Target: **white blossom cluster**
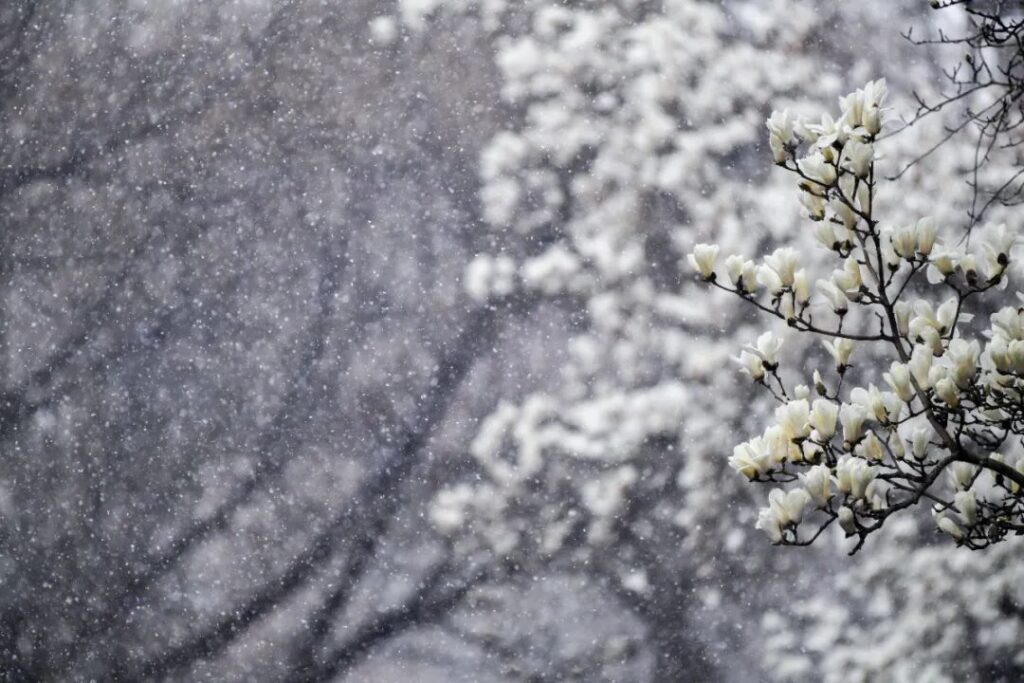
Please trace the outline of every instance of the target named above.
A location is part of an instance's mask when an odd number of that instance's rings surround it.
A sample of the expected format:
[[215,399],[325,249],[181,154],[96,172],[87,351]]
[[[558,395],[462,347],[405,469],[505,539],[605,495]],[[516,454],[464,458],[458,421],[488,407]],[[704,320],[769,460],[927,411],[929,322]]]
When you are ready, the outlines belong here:
[[766,663],[776,681],[820,680],[831,683],[854,680],[931,681],[951,683],[957,681],[1018,680],[1024,665],[1024,654],[1019,647],[1024,635],[1021,607],[1024,603],[1024,566],[1019,539],[1011,539],[980,553],[964,548],[952,548],[940,537],[921,545],[923,527],[933,526],[930,519],[905,516],[892,520],[884,529],[885,543],[876,543],[870,552],[848,561],[829,583],[831,590],[812,600],[797,600],[784,611],[770,611],[762,621]]
[[[701,279],[736,295],[798,331],[821,336],[833,364],[827,371],[814,370],[811,383],[787,387],[779,371],[780,341],[770,330],[742,350],[736,360],[751,379],[767,388],[779,403],[774,422],[763,434],[735,447],[729,464],[750,481],[799,484],[794,488],[772,490],[756,524],[776,544],[807,545],[835,520],[847,536],[858,538],[854,551],[894,513],[925,500],[932,504],[937,527],[961,544],[978,549],[1000,540],[1009,532],[1024,533],[1023,459],[1014,453],[1024,431],[1024,308],[1006,306],[991,316],[991,327],[975,336],[965,329],[970,305],[1006,285],[1017,231],[1002,224],[987,227],[973,246],[946,244],[938,237],[936,222],[927,216],[905,226],[882,223],[876,208],[876,144],[883,125],[884,81],[874,81],[840,99],[840,114],[811,122],[777,111],[768,119],[769,143],[776,164],[797,177],[801,201],[818,243],[832,254],[835,269],[817,280],[802,265],[805,256],[792,247],[778,248],[758,262],[730,254],[719,273],[717,245],[699,244],[688,257]],[[857,343],[882,346],[892,363],[877,374],[859,373],[859,386],[844,385]],[[801,532],[800,525],[811,512],[817,520],[812,532]]]
[[[523,118],[494,136],[481,156],[481,212],[494,246],[466,271],[464,283],[476,301],[502,298],[511,288],[579,303],[579,324],[568,343],[568,359],[554,383],[501,403],[467,454],[474,467],[435,500],[432,519],[460,545],[475,537],[491,551],[528,564],[534,552],[548,562],[571,556],[593,572],[613,569],[630,591],[636,576],[648,576],[645,594],[664,608],[674,595],[662,577],[690,577],[696,589],[668,610],[693,611],[703,637],[729,652],[729,660],[764,663],[765,639],[748,636],[738,648],[730,620],[784,600],[784,611],[823,606],[827,596],[861,564],[856,558],[822,581],[822,553],[780,554],[752,544],[754,509],[744,504],[750,487],[712,450],[756,426],[772,397],[751,402],[753,387],[738,390],[728,360],[730,346],[745,343],[769,353],[775,336],[761,343],[740,298],[693,296],[699,282],[680,284],[680,259],[696,241],[714,241],[723,255],[714,268],[722,285],[729,269],[764,301],[768,285],[757,282],[759,261],[726,255],[755,247],[770,253],[797,230],[800,206],[787,173],[774,173],[753,155],[764,130],[765,99],[790,107],[794,141],[802,142],[796,120],[841,93],[840,73],[855,83],[896,62],[904,68],[890,74],[888,106],[912,107],[911,89],[927,97],[935,76],[932,65],[890,28],[910,25],[913,9],[899,4],[820,3],[809,0],[730,0],[726,2],[614,0],[564,4],[550,0],[444,0],[440,3],[402,0],[403,8],[432,7],[426,23],[451,9],[471,13],[487,27],[501,10],[493,41],[502,99]],[[907,173],[893,202],[876,185],[871,203],[885,204],[888,221],[909,233],[925,213],[933,215],[937,241],[971,197],[959,170],[969,165],[974,146],[945,145]],[[795,252],[794,285],[812,296],[805,313],[834,320],[815,280],[832,281],[832,249]],[[795,649],[825,641],[824,632],[856,633],[860,613],[831,610],[833,629],[788,622]],[[929,148],[939,137],[930,126],[917,125],[885,140],[886,162]],[[839,281],[846,329],[872,319],[856,301],[858,275],[872,283],[865,267]],[[811,336],[790,335],[774,354],[779,365],[824,349]],[[817,41],[838,25],[871,35],[872,51],[858,41]],[[874,351],[829,341],[849,361],[865,364]],[[832,241],[841,227],[828,220],[810,223],[820,234]],[[877,471],[871,493],[885,500],[885,471]],[[822,515],[807,502],[801,526]],[[916,538],[902,538],[902,551],[917,554]],[[799,476],[825,461],[787,468]],[[938,309],[947,297],[920,296]],[[909,448],[913,423],[900,426]],[[868,365],[844,373],[847,385]],[[819,397],[809,377],[808,403]],[[835,480],[830,478],[834,506],[839,502]],[[881,376],[875,385],[893,393]]]

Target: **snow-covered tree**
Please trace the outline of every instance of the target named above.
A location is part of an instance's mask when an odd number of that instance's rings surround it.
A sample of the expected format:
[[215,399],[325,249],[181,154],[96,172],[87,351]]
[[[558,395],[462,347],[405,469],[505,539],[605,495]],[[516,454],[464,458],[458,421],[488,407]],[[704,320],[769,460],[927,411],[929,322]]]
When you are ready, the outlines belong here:
[[[697,664],[728,667],[706,642],[727,643],[729,605],[764,604],[775,596],[757,586],[768,570],[797,571],[795,557],[765,554],[735,521],[745,515],[747,492],[727,475],[725,461],[737,430],[747,431],[768,406],[738,385],[723,332],[740,344],[757,336],[743,308],[719,297],[706,304],[679,264],[694,243],[710,238],[748,253],[790,240],[799,227],[797,196],[756,160],[763,148],[763,122],[772,96],[806,112],[838,95],[850,79],[862,80],[885,69],[854,46],[824,38],[838,25],[860,26],[874,40],[889,35],[890,57],[913,50],[889,27],[913,20],[908,15],[870,16],[864,8],[678,1],[662,3],[446,3],[449,9],[479,11],[493,23],[505,98],[521,116],[521,123],[496,137],[481,159],[483,213],[493,231],[493,247],[467,269],[466,286],[477,299],[495,301],[524,289],[584,311],[560,389],[502,405],[484,424],[470,451],[483,479],[457,485],[438,496],[433,518],[440,527],[460,534],[468,552],[487,549],[512,563],[545,566],[569,564],[606,578],[647,620],[662,658],[664,681]],[[932,194],[959,177],[953,164],[927,175],[912,167],[900,220],[932,204]],[[936,73],[927,61],[896,75],[902,101],[911,101],[910,90]],[[950,225],[959,220],[959,182],[936,218]],[[893,143],[902,147],[927,146],[929,138],[915,127]],[[824,352],[808,344],[790,353],[818,360]]]
[[[823,115],[820,124],[792,117],[787,110],[773,113],[767,123],[774,163],[797,177],[804,212],[820,245],[834,256],[832,275],[820,280],[802,266],[807,256],[794,247],[778,248],[759,263],[730,255],[721,279],[716,271],[718,245],[699,244],[688,259],[703,281],[732,293],[799,332],[820,336],[829,352],[832,366],[795,386],[787,386],[779,364],[780,341],[768,330],[737,358],[750,378],[768,389],[778,403],[774,422],[762,435],[737,446],[729,463],[749,481],[801,483],[798,487],[773,489],[757,523],[776,544],[808,545],[833,522],[858,539],[854,551],[891,516],[925,501],[932,504],[938,528],[970,548],[982,548],[1024,530],[1023,508],[1024,464],[1018,452],[1024,432],[1024,409],[1017,377],[1024,368],[1024,319],[1017,305],[1003,307],[991,315],[991,325],[973,336],[959,327],[970,321],[973,299],[997,296],[1010,278],[1018,229],[1002,223],[986,229],[974,246],[957,247],[938,236],[934,219],[927,215],[908,225],[895,225],[885,220],[885,204],[877,197],[876,148],[883,127],[884,81],[874,81],[843,98],[838,116]],[[876,353],[870,362],[885,369],[845,382],[853,353],[859,342],[884,346],[892,363],[888,366]],[[798,530],[808,509],[822,514],[809,533]],[[949,491],[938,491],[939,476],[948,477]]]

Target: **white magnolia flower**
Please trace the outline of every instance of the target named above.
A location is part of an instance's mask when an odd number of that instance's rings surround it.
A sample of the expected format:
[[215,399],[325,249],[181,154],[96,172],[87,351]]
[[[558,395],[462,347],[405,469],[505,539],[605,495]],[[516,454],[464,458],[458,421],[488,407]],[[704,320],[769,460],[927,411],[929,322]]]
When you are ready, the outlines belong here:
[[823,396],[827,394],[827,388],[819,371],[816,368],[813,372],[812,378],[816,391],[819,395]]
[[848,128],[843,121],[836,121],[827,113],[823,113],[819,124],[801,123],[798,127],[799,134],[806,140],[812,143],[817,151],[824,157],[830,159],[834,158],[833,142],[845,143],[847,132],[844,128]]
[[958,491],[954,496],[954,503],[964,525],[968,527],[974,527],[978,520],[978,507],[976,498],[974,492],[970,491]]
[[828,205],[835,215],[842,223],[842,227],[846,231],[845,240],[852,241],[850,233],[855,227],[858,221],[858,216],[848,204],[838,199],[830,199]]
[[725,261],[725,266],[727,275],[731,284],[737,286],[742,276],[743,272],[744,258],[736,254],[730,254]]
[[771,470],[773,464],[770,449],[762,437],[756,437],[750,441],[737,445],[733,450],[733,454],[728,461],[729,465],[748,479],[754,479]]
[[809,468],[806,473],[800,475],[804,487],[817,507],[825,507],[832,495],[831,489],[832,481],[831,471],[828,466],[821,464]]
[[895,315],[899,334],[905,337],[909,334],[909,325],[911,310],[910,305],[906,302],[901,300],[896,302],[893,306],[893,311]]
[[889,448],[895,458],[901,459],[905,457],[906,453],[906,447],[902,437],[897,430],[892,430],[889,436],[888,442]]
[[863,460],[857,457],[846,455],[839,460],[836,466],[836,483],[839,490],[854,499],[865,499],[870,498],[873,492],[875,479],[878,469],[869,465]]
[[1024,368],[1024,341],[1020,340],[1014,340],[1008,343],[1006,353],[1010,368],[1015,372],[1021,372]]
[[769,493],[769,506],[781,526],[792,524],[799,524],[802,520],[804,511],[812,497],[805,489],[797,488],[786,491],[776,488]]
[[917,231],[915,226],[902,226],[893,230],[890,236],[890,241],[894,250],[900,257],[908,259],[912,258],[915,254],[917,250]]
[[961,528],[950,518],[946,516],[939,516],[937,519],[937,526],[939,530],[959,541],[963,539],[965,534]]
[[780,163],[786,162],[787,148],[793,141],[794,127],[795,122],[788,109],[781,111],[774,111],[765,124],[769,131],[769,141],[775,162]]
[[833,359],[837,368],[840,373],[844,372],[849,363],[850,357],[855,347],[854,341],[844,338],[836,338],[833,342],[825,341],[822,342],[824,346],[829,352]]
[[765,369],[762,357],[755,353],[743,349],[738,357],[733,357],[733,360],[739,364],[743,372],[750,376],[753,381],[761,381],[765,374]]
[[977,373],[977,367],[980,354],[980,346],[976,339],[970,342],[961,338],[957,338],[950,341],[945,358],[951,373],[951,377],[958,387],[965,389],[971,385]]
[[[887,400],[886,396],[874,385],[870,384],[868,388],[856,387],[850,393],[850,402],[863,408],[868,417],[880,423],[885,424],[895,418],[902,407],[902,402],[894,395],[890,394],[891,398]],[[895,409],[896,415],[891,414]]]
[[836,234],[835,227],[829,222],[820,221],[815,224],[814,232],[815,238],[823,247],[829,250],[835,249],[839,243]]
[[955,491],[966,490],[971,486],[976,470],[975,466],[968,463],[960,462],[954,462],[948,467],[947,471],[950,484]]
[[917,252],[926,257],[930,255],[935,244],[936,232],[936,225],[933,217],[928,216],[920,218],[916,225]]
[[845,448],[850,449],[860,440],[863,434],[864,424],[868,417],[866,411],[860,406],[853,404],[845,404],[840,408],[839,415],[843,428],[843,439]]
[[884,403],[888,419],[889,420],[879,419],[883,424],[897,422],[900,418],[901,413],[906,403],[892,391],[881,392],[883,404]]
[[837,516],[840,526],[847,536],[853,535],[857,531],[855,517],[852,509],[844,505],[839,508],[837,512]]
[[915,391],[911,381],[911,373],[907,366],[898,362],[894,361],[890,366],[889,372],[883,373],[883,379],[892,389],[897,396],[904,402],[908,402],[913,398]]
[[814,401],[809,417],[810,422],[813,428],[818,434],[821,441],[827,441],[835,434],[839,411],[839,406],[835,403],[826,399],[819,398]]
[[871,135],[877,135],[882,129],[882,112],[881,108],[887,94],[887,87],[884,79],[868,82],[863,89],[862,102],[862,111],[860,125]]
[[777,424],[782,430],[787,440],[791,441],[806,438],[811,432],[810,415],[810,406],[806,399],[792,400],[776,408],[775,413]]
[[957,318],[958,308],[958,302],[956,297],[951,297],[934,310],[930,302],[923,300],[916,301],[913,307],[915,316],[909,323],[909,332],[911,337],[923,337],[925,328],[932,328],[940,335],[944,335],[951,331]]
[[933,327],[922,327],[917,329],[917,335],[913,334],[914,327],[912,327],[912,337],[932,350],[933,355],[942,355],[944,351],[943,344],[943,337],[937,329]]
[[934,357],[931,349],[922,345],[916,345],[913,349],[908,367],[919,388],[923,390],[930,388],[929,375],[933,358]]
[[813,194],[822,194],[823,188],[830,186],[836,181],[837,175],[835,166],[827,161],[821,154],[813,154],[798,161],[798,166],[802,174],[821,187],[817,187],[809,186]]
[[773,368],[778,365],[778,354],[781,349],[783,342],[770,331],[766,331],[758,337],[754,345],[745,347],[748,350],[760,357],[765,364]]
[[788,287],[793,286],[797,267],[800,261],[800,254],[793,247],[783,247],[775,250],[769,255],[765,257],[765,263],[777,274],[783,285]]
[[810,299],[810,284],[805,269],[798,269],[794,275],[793,284],[793,293],[795,302],[798,306],[803,307],[807,305]]
[[702,243],[695,246],[693,251],[688,256],[688,260],[691,266],[706,280],[713,279],[716,262],[719,249],[718,245],[715,245]]
[[957,266],[963,273],[969,284],[973,283],[977,280],[979,269],[977,258],[972,254],[968,253],[960,256],[957,260]]
[[786,162],[788,155],[787,145],[777,136],[773,134],[770,134],[769,139],[769,147],[772,153],[773,159],[776,164],[783,164]]
[[844,291],[837,286],[834,282],[826,280],[817,280],[816,287],[818,291],[826,300],[837,315],[843,315],[848,311],[849,305],[849,300]]
[[951,378],[946,377],[937,381],[934,386],[936,394],[951,408],[955,408],[960,404],[958,388]]
[[874,159],[874,149],[873,145],[860,142],[856,140],[850,140],[845,145],[843,151],[843,155],[846,165],[853,174],[859,178],[866,179],[870,172],[872,163]]
[[955,272],[956,266],[955,254],[944,251],[932,255],[926,273],[929,283],[933,284],[937,284],[942,282]]
[[1009,230],[1004,222],[996,225],[989,224],[984,231],[985,235],[983,247],[994,254],[997,260],[1009,262],[1009,257],[1018,237],[1016,230]]
[[824,199],[817,194],[809,192],[802,192],[800,196],[800,202],[806,216],[813,221],[822,221],[825,216],[825,209],[826,205]]
[[776,296],[785,289],[785,285],[782,280],[774,269],[767,265],[760,265],[757,271],[757,283],[765,287],[772,296]]
[[862,457],[869,461],[881,461],[884,456],[884,452],[882,444],[873,431],[868,431],[864,438],[858,446],[858,454]]
[[931,441],[934,434],[930,427],[924,426],[914,430],[911,436],[913,453],[916,459],[923,460],[926,458]]
[[[812,463],[818,461],[820,457],[823,453],[823,449],[818,444],[811,440],[807,440],[802,443],[800,447],[803,461]],[[821,441],[820,437],[816,432],[812,430],[810,438],[816,441]]]
[[781,111],[773,111],[766,123],[769,133],[779,138],[783,143],[788,144],[793,140],[794,129],[795,120],[787,108]]
[[742,292],[750,294],[756,291],[757,283],[757,265],[751,260],[745,259],[740,256],[733,254],[726,258],[725,264],[728,276],[732,285]]
[[754,527],[764,531],[773,544],[778,544],[783,540],[782,528],[772,509],[767,507],[760,509],[757,521]]
[[994,313],[990,318],[994,332],[1004,337],[1008,340],[1017,340],[1024,339],[1024,309],[1019,309],[1007,306]]
[[1002,282],[1004,285],[1003,275],[1008,264],[1003,262],[1004,257],[991,250],[988,245],[983,245],[985,256],[982,266],[982,274],[985,282],[990,283]]
[[802,457],[802,451],[785,432],[779,425],[773,425],[765,430],[762,438],[769,452],[773,463],[780,464],[787,460],[791,460],[798,463]]
[[833,272],[832,281],[851,298],[855,300],[859,299],[860,295],[860,289],[863,284],[863,280],[859,263],[852,257],[846,259],[842,270],[837,270]]
[[796,319],[796,304],[793,292],[784,292],[779,301],[778,310],[783,319],[788,323],[790,323]]

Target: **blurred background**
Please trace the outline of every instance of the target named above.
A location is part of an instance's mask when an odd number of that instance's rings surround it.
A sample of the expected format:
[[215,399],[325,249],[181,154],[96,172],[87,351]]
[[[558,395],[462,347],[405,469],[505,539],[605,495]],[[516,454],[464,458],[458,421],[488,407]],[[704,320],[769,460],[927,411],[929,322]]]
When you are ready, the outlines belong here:
[[[955,11],[932,12],[924,1],[820,3],[807,0],[8,0],[0,6],[0,673],[5,681],[493,681],[1020,680],[1024,615],[1020,547],[1011,541],[983,555],[935,548],[930,520],[903,522],[852,559],[838,537],[806,550],[774,548],[752,525],[764,492],[745,485],[725,464],[734,444],[754,433],[771,407],[728,360],[766,324],[694,283],[683,257],[695,242],[713,240],[748,255],[809,236],[792,186],[772,168],[763,119],[776,107],[817,114],[869,79],[888,78],[894,121],[943,87],[943,70],[963,55],[909,42],[900,32],[955,31],[965,19]],[[893,221],[929,213],[953,227],[964,224],[972,141],[954,139],[902,177],[890,198]],[[891,138],[892,170],[945,135],[938,115]],[[789,357],[813,369],[825,351],[794,339]]]

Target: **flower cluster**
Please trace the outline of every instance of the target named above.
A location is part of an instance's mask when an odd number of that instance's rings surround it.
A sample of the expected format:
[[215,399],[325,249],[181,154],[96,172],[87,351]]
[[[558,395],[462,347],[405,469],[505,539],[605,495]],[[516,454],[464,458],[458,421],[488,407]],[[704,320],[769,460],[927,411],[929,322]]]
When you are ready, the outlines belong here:
[[[738,473],[752,481],[796,485],[772,490],[756,524],[776,544],[809,545],[833,522],[857,541],[854,551],[893,514],[926,500],[932,504],[937,528],[968,548],[981,548],[1024,530],[1024,457],[1017,453],[1024,435],[1024,307],[1006,307],[991,316],[991,328],[974,335],[967,309],[983,296],[1006,286],[1017,233],[1004,225],[986,226],[974,249],[944,243],[934,220],[926,216],[909,225],[886,225],[876,216],[876,145],[884,120],[885,81],[876,81],[840,99],[840,115],[811,123],[777,111],[768,119],[769,143],[775,163],[796,176],[804,213],[813,224],[813,240],[833,256],[833,272],[813,279],[799,250],[784,246],[756,261],[730,254],[719,272],[719,247],[701,243],[688,258],[702,280],[733,294],[798,331],[821,336],[832,366],[814,370],[810,383],[788,386],[780,372],[781,340],[768,330],[735,358],[745,374],[772,393],[778,402],[774,422],[761,434],[735,447],[729,462]],[[857,372],[860,386],[849,386],[850,359],[860,344],[870,345],[871,359],[886,358],[876,373]],[[813,516],[817,521],[812,531],[803,533],[800,526]]]

